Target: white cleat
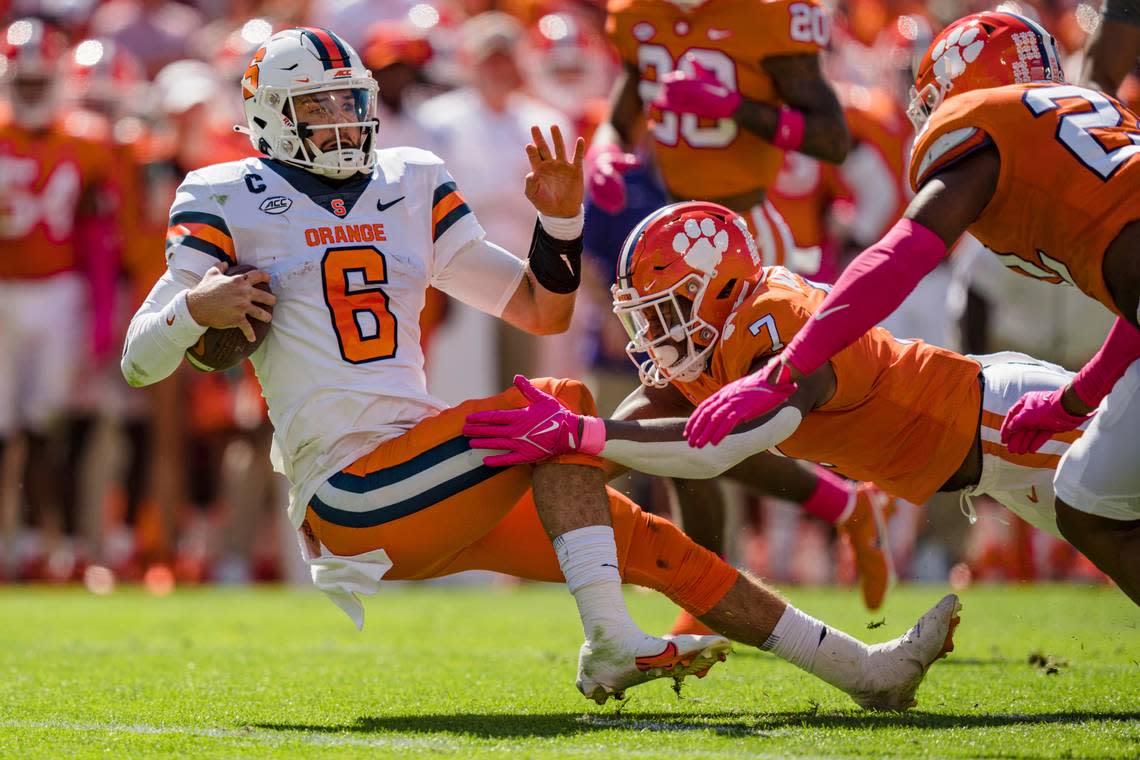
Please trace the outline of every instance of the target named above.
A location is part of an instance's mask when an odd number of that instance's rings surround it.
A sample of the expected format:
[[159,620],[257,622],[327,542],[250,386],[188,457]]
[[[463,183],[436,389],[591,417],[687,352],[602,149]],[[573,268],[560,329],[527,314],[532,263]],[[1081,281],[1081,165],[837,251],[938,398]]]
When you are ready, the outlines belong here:
[[725,660],[733,647],[729,639],[716,635],[670,635],[658,638],[647,636],[636,645],[604,641],[584,642],[580,651],[577,687],[584,696],[600,705],[605,703],[609,698],[624,699],[626,689],[657,678],[672,677],[678,685],[690,674],[702,679],[712,666]]
[[956,595],[950,594],[943,598],[932,608],[905,634],[891,641],[872,646],[860,687],[849,694],[860,707],[871,710],[900,711],[917,705],[915,694],[930,665],[954,650],[953,635],[958,624],[961,605]]

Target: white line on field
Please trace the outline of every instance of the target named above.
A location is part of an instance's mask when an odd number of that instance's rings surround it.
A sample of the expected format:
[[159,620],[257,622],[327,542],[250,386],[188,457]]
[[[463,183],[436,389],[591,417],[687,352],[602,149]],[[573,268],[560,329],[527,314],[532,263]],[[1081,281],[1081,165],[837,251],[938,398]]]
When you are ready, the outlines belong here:
[[305,730],[281,730],[250,728],[200,728],[172,725],[125,724],[113,723],[82,723],[62,721],[0,721],[0,728],[65,730],[81,732],[120,733],[147,735],[173,735],[243,739],[278,744],[282,744],[294,739],[304,743],[332,746],[397,747],[411,749],[459,750],[463,745],[443,740],[430,738],[387,737],[365,737]]
[[[462,743],[427,737],[367,737],[307,730],[243,728],[199,728],[190,726],[56,721],[0,721],[0,729],[37,729],[109,734],[167,735],[247,740],[268,745],[284,745],[292,741],[319,746],[342,746],[423,750],[469,754],[473,751],[516,754],[530,750],[543,752],[552,750],[561,755],[582,755],[594,757],[615,752],[614,747],[590,741],[588,735],[569,735],[561,738],[582,743],[565,745],[551,744],[552,737],[543,736],[533,737],[540,743],[533,745],[520,736],[513,742],[488,745],[473,737],[473,743]],[[587,713],[580,721],[586,724],[642,732],[663,733],[697,729],[657,721],[631,720],[615,716],[598,716]],[[755,751],[738,746],[687,751],[688,758],[721,757],[782,758],[787,755]],[[622,748],[616,752],[624,757],[662,757],[661,748]],[[725,727],[712,724],[703,727],[719,733],[732,734]],[[771,736],[773,732],[750,732],[746,729],[741,733],[758,738]]]

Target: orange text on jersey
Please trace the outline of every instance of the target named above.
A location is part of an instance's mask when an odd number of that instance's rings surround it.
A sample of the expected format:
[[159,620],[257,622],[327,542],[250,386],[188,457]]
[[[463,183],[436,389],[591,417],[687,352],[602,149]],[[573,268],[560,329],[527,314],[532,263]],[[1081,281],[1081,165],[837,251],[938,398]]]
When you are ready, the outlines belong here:
[[313,247],[343,243],[382,242],[387,240],[383,224],[376,223],[372,224],[361,224],[339,225],[332,227],[325,226],[313,228],[307,228],[304,233],[307,245]]

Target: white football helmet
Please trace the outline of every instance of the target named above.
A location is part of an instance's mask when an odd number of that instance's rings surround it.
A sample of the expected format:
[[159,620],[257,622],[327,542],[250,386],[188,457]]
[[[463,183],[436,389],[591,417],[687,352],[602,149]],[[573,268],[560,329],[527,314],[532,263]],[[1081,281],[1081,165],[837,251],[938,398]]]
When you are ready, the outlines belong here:
[[[256,51],[241,82],[248,128],[237,128],[248,134],[255,148],[271,158],[329,177],[342,178],[372,171],[375,159],[373,151],[378,123],[374,112],[378,86],[354,49],[338,36],[323,28],[307,27],[284,30],[275,34]],[[331,116],[328,124],[299,120],[294,102],[298,96],[349,90],[354,103],[355,121],[342,122]],[[335,130],[336,147],[325,151],[311,139],[314,130]],[[340,141],[345,128],[361,128],[359,147],[344,147]]]

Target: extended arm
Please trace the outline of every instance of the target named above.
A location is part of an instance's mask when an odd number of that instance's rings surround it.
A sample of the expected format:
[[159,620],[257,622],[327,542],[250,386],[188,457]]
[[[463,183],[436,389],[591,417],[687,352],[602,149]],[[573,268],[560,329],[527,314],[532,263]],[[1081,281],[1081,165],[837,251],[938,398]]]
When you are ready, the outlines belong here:
[[553,125],[550,144],[536,125],[531,128],[532,143],[525,147],[531,170],[526,179],[525,194],[538,213],[528,257],[522,260],[494,244],[479,238],[470,241],[448,258],[432,276],[432,285],[464,302],[533,334],[552,334],[564,331],[569,325],[581,276],[584,141],[578,137],[572,157],[568,157],[560,128]]
[[[510,465],[537,461],[574,451],[597,455],[626,467],[650,474],[695,479],[715,477],[751,456],[776,446],[794,433],[804,415],[822,401],[833,378],[829,367],[802,384],[792,398],[778,408],[739,429],[716,445],[694,452],[684,441],[684,417],[666,417],[655,419],[603,419],[575,414],[518,375],[514,383],[530,402],[529,406],[519,409],[481,412],[470,415],[463,433],[473,439],[471,446],[509,452],[486,457],[487,465]],[[617,414],[636,415],[636,405],[627,404]]]
[[897,308],[918,283],[944,259],[948,248],[982,212],[995,190],[1000,164],[996,149],[985,148],[938,173],[923,185],[902,218],[882,239],[854,259],[816,311],[813,319],[793,338],[780,356],[759,372],[727,385],[702,403],[692,417],[685,432],[694,448],[714,443],[737,425],[763,414],[790,397],[801,377],[809,375]]

